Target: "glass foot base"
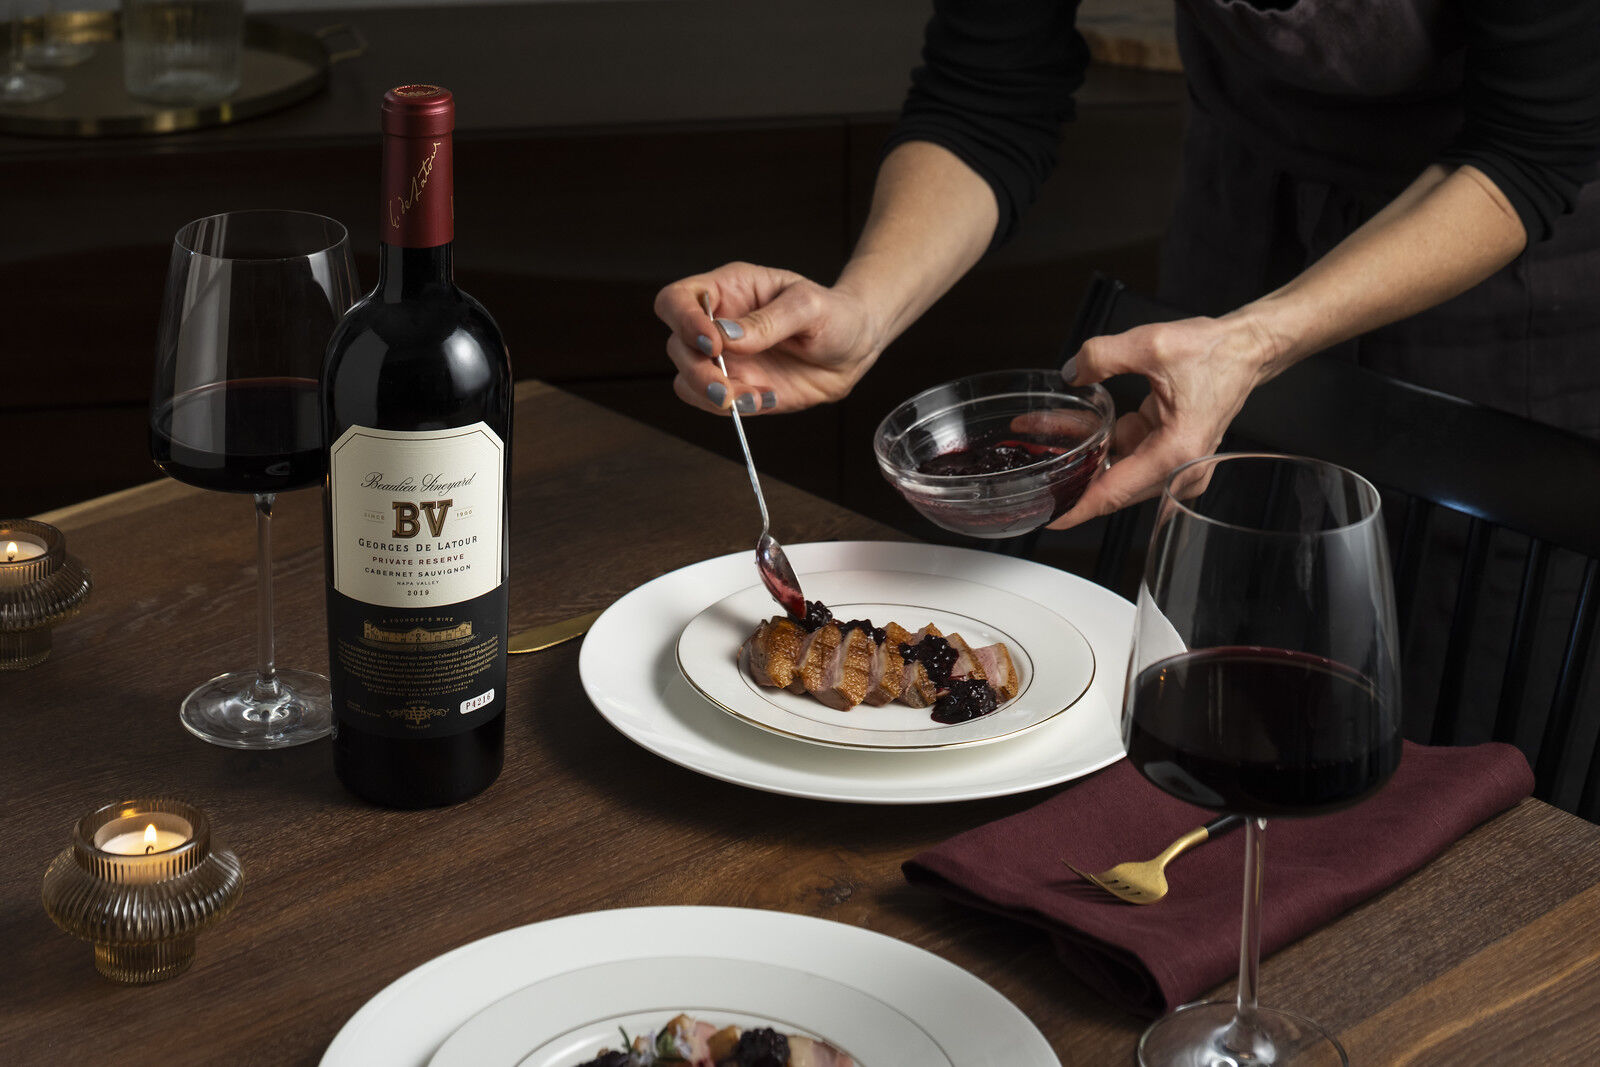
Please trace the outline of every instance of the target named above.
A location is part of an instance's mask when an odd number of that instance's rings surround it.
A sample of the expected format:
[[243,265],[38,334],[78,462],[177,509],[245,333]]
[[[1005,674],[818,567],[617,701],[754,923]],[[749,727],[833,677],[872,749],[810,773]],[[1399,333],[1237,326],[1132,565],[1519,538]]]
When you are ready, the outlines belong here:
[[61,95],[66,85],[60,78],[26,71],[13,71],[0,76],[0,102],[13,103],[27,103],[40,102]]
[[1265,1008],[1256,1009],[1257,1032],[1247,1048],[1232,1048],[1228,1037],[1235,1015],[1234,1000],[1187,1004],[1153,1023],[1139,1040],[1138,1061],[1141,1067],[1328,1067],[1348,1067],[1349,1060],[1342,1046],[1315,1022],[1291,1013]]
[[331,697],[328,679],[316,673],[296,670],[277,670],[273,688],[259,687],[255,671],[232,672],[211,679],[186,696],[180,710],[180,722],[194,735],[210,743],[238,749],[277,749],[306,743],[328,736],[331,728]]

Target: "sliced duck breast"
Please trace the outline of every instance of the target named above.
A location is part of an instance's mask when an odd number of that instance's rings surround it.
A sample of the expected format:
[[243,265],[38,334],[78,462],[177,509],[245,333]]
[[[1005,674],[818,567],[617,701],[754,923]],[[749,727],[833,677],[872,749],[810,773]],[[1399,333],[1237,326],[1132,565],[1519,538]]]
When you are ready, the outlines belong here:
[[903,662],[900,691],[898,699],[901,703],[914,708],[925,708],[933,705],[938,698],[938,689],[928,675],[925,665],[914,659],[906,658]]
[[828,623],[806,634],[796,658],[796,671],[787,689],[798,694],[815,693],[828,687],[825,678],[829,662],[842,641],[842,633],[837,623]]
[[795,675],[797,660],[806,636],[803,630],[786,617],[776,616],[760,625],[743,647],[747,672],[758,684],[782,688],[790,685]]
[[837,646],[832,649],[815,684],[808,677],[806,690],[826,706],[842,711],[847,710],[862,702],[870,686],[870,672],[876,645],[870,636],[861,630],[853,628],[843,634]]
[[883,642],[875,646],[868,677],[869,687],[862,701],[870,706],[884,706],[897,699],[901,691],[905,661],[898,651],[899,643],[889,637]]
[[855,1062],[852,1057],[823,1042],[795,1035],[788,1037],[789,1051],[788,1067],[855,1067]]
[[1020,690],[1020,679],[1007,646],[1002,642],[970,650],[972,656],[982,668],[983,676],[994,691],[998,702],[1003,703],[1014,698]]
[[959,634],[953,632],[945,635],[945,639],[957,653],[955,661],[950,671],[951,679],[987,680],[981,663],[974,657],[973,650]]

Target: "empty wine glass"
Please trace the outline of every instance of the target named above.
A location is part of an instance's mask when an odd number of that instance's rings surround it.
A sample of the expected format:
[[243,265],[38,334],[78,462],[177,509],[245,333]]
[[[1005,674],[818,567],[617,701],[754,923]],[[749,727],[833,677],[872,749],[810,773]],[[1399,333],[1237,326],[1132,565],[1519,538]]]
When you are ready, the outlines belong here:
[[302,212],[267,210],[220,214],[188,223],[176,235],[165,291],[150,412],[150,450],[155,463],[166,475],[201,488],[254,495],[257,519],[257,668],[222,674],[199,686],[184,699],[179,716],[186,728],[203,739],[227,747],[256,749],[286,747],[326,736],[332,723],[329,683],[320,673],[277,668],[273,632],[270,521],[277,492],[321,484],[326,466],[318,399],[321,367],[330,333],[357,296],[355,271],[345,228],[329,218]]
[[36,103],[58,96],[64,91],[65,83],[59,78],[28,70],[24,60],[23,50],[24,24],[21,14],[20,0],[11,0],[9,11],[7,62],[6,72],[0,79],[0,103]]
[[1243,1067],[1344,1065],[1348,1062],[1339,1043],[1309,1019],[1256,1004],[1265,819],[1320,814],[1356,804],[1386,782],[1400,761],[1398,673],[1394,600],[1377,490],[1361,477],[1331,464],[1288,456],[1237,453],[1185,464],[1170,475],[1162,495],[1138,602],[1122,724],[1130,760],[1152,783],[1188,803],[1246,816],[1245,887],[1237,996],[1232,1000],[1187,1005],[1153,1024],[1140,1040],[1139,1061],[1146,1067]]

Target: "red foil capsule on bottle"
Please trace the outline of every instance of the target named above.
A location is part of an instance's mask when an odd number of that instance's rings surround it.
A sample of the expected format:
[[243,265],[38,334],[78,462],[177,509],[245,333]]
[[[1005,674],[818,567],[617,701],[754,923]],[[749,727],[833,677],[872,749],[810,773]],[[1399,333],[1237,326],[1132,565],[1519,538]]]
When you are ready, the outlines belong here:
[[383,151],[381,240],[390,246],[420,248],[435,247],[453,242],[453,191],[452,136],[455,118],[453,97],[449,90],[434,85],[418,84],[396,87],[386,92],[382,108]]

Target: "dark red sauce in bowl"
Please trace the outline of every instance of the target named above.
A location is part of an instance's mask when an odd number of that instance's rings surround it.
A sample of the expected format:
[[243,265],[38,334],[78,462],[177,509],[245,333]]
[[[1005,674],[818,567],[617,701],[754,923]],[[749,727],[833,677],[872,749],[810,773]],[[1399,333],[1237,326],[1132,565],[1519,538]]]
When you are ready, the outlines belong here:
[[898,406],[879,426],[874,446],[882,473],[921,514],[945,529],[980,538],[1007,538],[1035,529],[1066,513],[1106,465],[1114,413],[1109,395],[1098,385],[1082,388],[1065,387],[1055,370],[997,371],[955,381],[921,393]]

